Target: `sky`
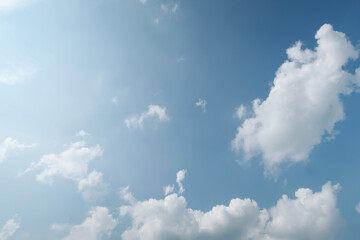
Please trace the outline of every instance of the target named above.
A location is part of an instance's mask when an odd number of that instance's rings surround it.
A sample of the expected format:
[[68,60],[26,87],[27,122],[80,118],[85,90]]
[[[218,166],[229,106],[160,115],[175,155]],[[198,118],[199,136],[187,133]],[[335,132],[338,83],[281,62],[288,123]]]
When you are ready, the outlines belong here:
[[359,1],[226,0],[222,1],[202,0],[0,0],[0,239],[77,240],[123,239],[128,240],[315,240],[356,239],[360,234],[360,174],[360,140],[359,136],[360,108],[360,31],[358,26],[360,5]]

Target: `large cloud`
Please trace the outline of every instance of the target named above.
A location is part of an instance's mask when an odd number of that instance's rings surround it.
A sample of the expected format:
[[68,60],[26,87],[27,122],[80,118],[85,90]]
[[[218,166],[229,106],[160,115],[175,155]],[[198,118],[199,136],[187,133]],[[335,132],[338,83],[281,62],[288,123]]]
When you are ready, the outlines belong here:
[[268,97],[263,101],[256,99],[253,103],[253,116],[246,119],[238,129],[236,136],[232,143],[233,150],[237,152],[242,151],[246,160],[256,155],[261,154],[264,162],[266,173],[276,173],[281,163],[288,162],[296,162],[306,160],[312,148],[326,137],[334,137],[334,125],[345,118],[341,96],[349,94],[357,88],[360,80],[360,68],[354,75],[343,69],[349,59],[357,59],[359,54],[343,33],[334,31],[331,25],[325,24],[318,31],[315,36],[318,46],[313,50],[302,48],[302,43],[298,42],[287,50],[288,60],[283,63],[278,70]]
[[336,195],[339,185],[333,185],[326,183],[320,192],[313,193],[310,189],[300,188],[295,194],[296,199],[291,199],[284,195],[275,206],[269,209],[261,209],[254,200],[237,198],[230,201],[229,205],[217,205],[207,212],[192,209],[187,207],[186,199],[174,193],[162,199],[151,199],[143,201],[138,201],[128,192],[128,187],[123,189],[122,194],[131,204],[120,207],[120,215],[129,215],[132,221],[132,226],[122,233],[122,240],[224,240],[265,240],[302,240],[306,239],[329,240],[334,239],[338,229],[342,222],[336,204]]
[[86,218],[83,223],[72,227],[68,236],[62,240],[97,240],[104,239],[104,236],[110,236],[112,231],[117,225],[117,220],[113,218],[108,209],[104,207],[94,207],[89,213],[89,217]]
[[103,149],[98,145],[91,147],[87,147],[85,141],[79,141],[71,144],[68,149],[58,154],[47,154],[41,157],[40,161],[33,163],[29,168],[24,171],[24,173],[32,171],[38,168],[43,168],[42,172],[36,175],[37,181],[50,184],[54,181],[54,177],[59,176],[75,181],[78,185],[78,189],[83,195],[86,200],[93,200],[99,197],[105,193],[105,185],[102,179],[102,173],[95,170],[89,173],[88,166],[89,162],[102,155]]

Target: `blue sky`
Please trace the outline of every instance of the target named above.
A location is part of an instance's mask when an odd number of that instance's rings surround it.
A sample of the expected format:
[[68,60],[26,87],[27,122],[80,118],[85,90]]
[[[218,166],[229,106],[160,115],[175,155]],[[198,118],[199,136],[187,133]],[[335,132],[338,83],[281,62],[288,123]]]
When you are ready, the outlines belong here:
[[356,1],[268,1],[96,0],[0,0],[0,190],[0,239],[78,239],[170,240],[175,239],[279,240],[284,239],[355,239],[359,234],[360,215],[359,162],[360,81],[359,40],[360,4]]

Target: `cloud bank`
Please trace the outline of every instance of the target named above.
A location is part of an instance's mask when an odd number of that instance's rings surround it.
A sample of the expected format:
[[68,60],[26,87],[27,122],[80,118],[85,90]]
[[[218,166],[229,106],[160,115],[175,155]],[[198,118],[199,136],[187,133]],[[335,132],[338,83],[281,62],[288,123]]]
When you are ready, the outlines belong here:
[[336,206],[336,194],[339,189],[339,184],[333,185],[328,181],[319,192],[314,193],[311,189],[301,188],[296,191],[295,198],[291,199],[284,194],[275,206],[269,209],[261,209],[255,201],[247,198],[243,199],[238,198],[232,199],[228,205],[217,205],[207,212],[192,209],[187,207],[186,199],[182,196],[175,193],[166,196],[162,199],[150,199],[143,201],[137,201],[128,191],[128,187],[123,191],[123,196],[131,196],[129,205],[120,206],[120,215],[129,216],[132,222],[132,226],[122,233],[122,240],[168,240],[172,239],[183,240],[265,240],[283,240],[287,239],[298,240],[310,239],[325,240],[333,240],[342,222],[339,212]]
[[312,148],[321,142],[326,137],[333,137],[336,132],[334,128],[335,124],[345,118],[341,96],[350,94],[358,88],[360,80],[360,67],[353,74],[343,69],[349,59],[358,59],[359,51],[350,42],[343,33],[335,31],[331,25],[325,24],[316,32],[317,46],[314,50],[303,49],[301,42],[297,42],[287,50],[288,59],[278,69],[269,94],[265,100],[255,99],[252,106],[252,117],[246,118],[238,128],[236,136],[232,143],[232,149],[236,152],[242,152],[246,161],[257,155],[262,156],[266,174],[277,174],[280,164],[303,161],[307,159]]

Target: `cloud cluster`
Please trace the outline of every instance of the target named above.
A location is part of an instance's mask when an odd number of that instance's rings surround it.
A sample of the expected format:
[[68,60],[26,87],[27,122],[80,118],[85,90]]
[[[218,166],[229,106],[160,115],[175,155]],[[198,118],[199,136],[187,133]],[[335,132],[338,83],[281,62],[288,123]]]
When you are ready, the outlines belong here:
[[229,205],[217,205],[207,212],[192,209],[187,207],[186,199],[176,194],[167,195],[162,199],[151,199],[138,202],[126,188],[123,195],[131,196],[130,205],[124,205],[119,209],[122,216],[129,215],[132,221],[132,226],[122,233],[122,240],[168,240],[172,239],[183,240],[246,240],[250,239],[257,240],[283,240],[287,239],[298,240],[308,239],[327,240],[334,240],[342,221],[336,206],[336,193],[339,188],[339,184],[333,185],[328,181],[319,192],[314,193],[311,189],[301,188],[295,192],[295,199],[291,199],[284,194],[275,206],[269,209],[260,209],[255,200],[235,198],[230,201]]
[[32,164],[29,168],[24,171],[25,174],[40,167],[43,171],[36,176],[37,181],[50,184],[54,181],[54,177],[58,176],[75,181],[78,185],[78,189],[87,200],[93,200],[99,197],[105,193],[105,185],[102,179],[102,173],[98,172],[95,170],[89,173],[88,164],[97,157],[102,156],[104,150],[98,145],[91,147],[86,147],[86,143],[82,141],[71,144],[68,149],[58,154],[47,154],[41,157],[40,161]]
[[84,222],[78,225],[72,227],[68,236],[62,240],[97,240],[104,239],[104,236],[110,236],[112,231],[117,225],[118,223],[116,219],[114,219],[107,208],[98,206],[89,211],[89,216],[84,221]]
[[0,240],[6,240],[10,237],[17,231],[20,226],[20,225],[19,221],[14,218],[9,220],[8,220],[3,227],[0,232]]
[[143,123],[146,119],[151,118],[158,118],[159,121],[166,121],[170,119],[168,115],[166,113],[166,109],[167,108],[156,105],[149,105],[148,108],[148,110],[144,112],[138,117],[131,117],[124,120],[125,123],[128,128],[129,128],[133,127],[142,129],[143,127]]
[[32,148],[36,146],[36,144],[33,144],[27,145],[19,143],[18,141],[9,137],[4,140],[4,141],[0,146],[0,163],[4,161],[7,157],[9,151],[14,150],[23,150],[28,148]]
[[236,136],[232,143],[233,150],[237,152],[243,151],[246,161],[256,155],[261,155],[265,166],[265,173],[276,174],[281,164],[302,161],[307,159],[310,152],[315,145],[320,143],[324,137],[335,135],[334,125],[345,118],[341,96],[349,94],[358,88],[360,80],[360,69],[356,70],[354,75],[343,69],[349,59],[358,59],[359,52],[350,42],[343,33],[335,31],[331,25],[325,24],[316,32],[317,46],[315,50],[303,49],[302,43],[298,42],[287,50],[288,60],[283,63],[278,70],[268,97],[263,101],[255,99],[252,106],[252,117],[246,118],[238,128]]

